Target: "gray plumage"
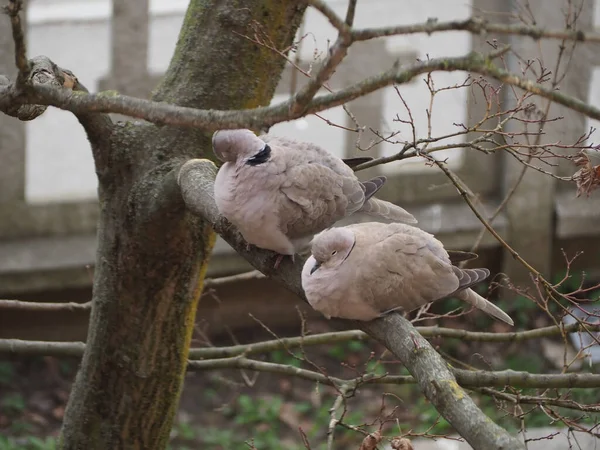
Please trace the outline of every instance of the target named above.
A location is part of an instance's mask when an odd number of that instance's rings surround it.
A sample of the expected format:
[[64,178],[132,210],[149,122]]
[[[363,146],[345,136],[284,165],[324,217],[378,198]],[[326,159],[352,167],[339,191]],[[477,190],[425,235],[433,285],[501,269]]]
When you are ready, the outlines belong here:
[[500,309],[469,288],[489,277],[489,269],[460,269],[452,263],[471,259],[476,255],[465,252],[453,252],[451,257],[440,242],[432,235],[417,228],[398,223],[388,224],[370,222],[327,230],[314,237],[312,244],[312,255],[305,263],[302,273],[302,285],[308,300],[312,307],[327,316],[358,320],[372,320],[388,312],[396,310],[411,311],[433,301],[452,296],[456,297],[480,309],[491,316],[513,326],[513,320]]
[[[341,160],[314,144],[266,135],[258,137],[249,130],[221,130],[213,134],[213,149],[217,157],[224,162],[217,175],[215,182],[215,200],[220,213],[238,228],[248,243],[286,255],[297,253],[309,243],[314,234],[334,225],[337,221],[358,212],[374,215],[380,220],[416,223],[415,217],[400,207],[372,197],[385,183],[385,177],[378,177],[366,182],[360,182],[350,167]],[[355,165],[365,162],[364,158],[348,160],[348,164]]]

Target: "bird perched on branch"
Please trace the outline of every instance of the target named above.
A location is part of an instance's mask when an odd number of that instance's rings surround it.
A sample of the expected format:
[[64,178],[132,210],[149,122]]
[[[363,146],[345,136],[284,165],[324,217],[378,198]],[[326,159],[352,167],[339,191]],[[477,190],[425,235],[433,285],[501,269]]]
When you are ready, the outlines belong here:
[[[394,204],[374,198],[374,194],[383,186],[386,177],[377,177],[366,182],[359,181],[350,166],[371,158],[342,160],[313,144],[284,138],[265,135],[258,137],[249,129],[223,130],[215,132],[212,139],[213,150],[218,159],[224,162],[217,175],[214,189],[215,201],[220,213],[236,226],[248,243],[289,256],[308,250],[310,241],[315,234],[333,225],[340,220],[358,212],[367,214],[375,220],[411,223],[418,222],[411,214]],[[279,256],[276,263],[276,268],[283,256]]]
[[470,287],[486,279],[490,272],[486,269],[461,269],[452,264],[476,257],[473,253],[458,252],[449,254],[434,236],[418,228],[398,223],[386,224],[370,222],[326,230],[314,237],[312,244],[312,254],[305,263],[302,273],[302,285],[310,305],[329,318],[333,317],[368,321],[395,310],[411,311],[431,302],[451,296],[459,298],[495,318],[512,325],[513,321],[506,313],[473,291]]

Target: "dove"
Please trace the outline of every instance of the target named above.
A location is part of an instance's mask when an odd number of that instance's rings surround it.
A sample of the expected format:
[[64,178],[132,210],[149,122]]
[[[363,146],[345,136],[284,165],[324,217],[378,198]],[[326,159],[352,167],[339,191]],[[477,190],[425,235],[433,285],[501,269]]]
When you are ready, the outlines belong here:
[[469,288],[485,279],[491,274],[488,269],[462,269],[452,264],[462,260],[472,259],[476,254],[464,252],[450,253],[445,250],[442,243],[432,235],[418,228],[399,223],[388,224],[370,222],[328,229],[315,236],[312,242],[311,255],[304,264],[301,277],[303,289],[310,305],[328,318],[333,317],[356,320],[369,321],[395,310],[411,311],[431,302],[451,296],[461,299],[491,316],[513,326],[513,321],[505,312]]
[[245,129],[233,130],[222,130],[215,132],[212,139],[213,151],[223,163],[216,176],[214,187],[214,197],[219,212],[238,228],[247,243],[279,253],[276,266],[285,254],[294,258],[295,254],[310,249],[310,241],[315,234],[333,225],[338,221],[358,212],[367,214],[377,220],[411,223],[418,222],[412,215],[400,207],[373,197],[386,181],[385,177],[377,177],[365,182],[359,181],[351,167],[365,161],[365,158],[355,158],[344,161],[313,144],[269,135],[256,136],[252,131]]

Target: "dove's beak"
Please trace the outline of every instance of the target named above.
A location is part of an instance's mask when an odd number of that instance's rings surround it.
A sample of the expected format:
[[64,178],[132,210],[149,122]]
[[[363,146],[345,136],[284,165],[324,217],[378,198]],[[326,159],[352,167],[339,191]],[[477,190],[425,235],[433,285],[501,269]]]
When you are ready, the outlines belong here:
[[321,263],[317,261],[315,261],[315,263],[313,267],[311,268],[310,272],[311,276],[321,265]]

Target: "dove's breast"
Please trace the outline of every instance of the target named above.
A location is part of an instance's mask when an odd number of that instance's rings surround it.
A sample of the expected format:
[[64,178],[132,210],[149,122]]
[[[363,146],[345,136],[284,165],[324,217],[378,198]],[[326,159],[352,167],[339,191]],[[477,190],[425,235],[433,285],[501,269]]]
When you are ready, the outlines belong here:
[[313,308],[329,318],[334,317],[364,321],[371,320],[379,316],[379,311],[375,310],[371,304],[365,300],[364,291],[358,284],[354,267],[342,264],[342,266],[332,270],[322,268],[311,274],[309,268],[305,266],[302,275],[302,284],[308,301]]
[[254,167],[246,167],[238,168],[228,163],[222,166],[215,180],[215,201],[220,213],[236,226],[248,243],[283,254],[293,254],[293,245],[279,228],[279,200],[277,196],[279,191],[276,187],[278,175],[269,174]]

